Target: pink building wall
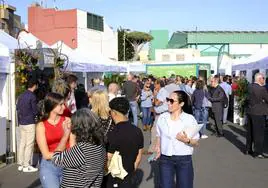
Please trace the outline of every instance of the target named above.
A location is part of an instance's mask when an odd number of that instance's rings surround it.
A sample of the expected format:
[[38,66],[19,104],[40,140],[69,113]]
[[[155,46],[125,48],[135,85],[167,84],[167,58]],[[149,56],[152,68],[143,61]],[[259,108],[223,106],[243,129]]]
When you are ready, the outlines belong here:
[[67,45],[72,48],[77,48],[78,45],[77,38],[78,33],[77,28],[77,9],[66,10],[44,9],[41,7],[33,7],[28,7],[28,30],[35,36],[49,45],[51,45],[59,41],[63,41]]

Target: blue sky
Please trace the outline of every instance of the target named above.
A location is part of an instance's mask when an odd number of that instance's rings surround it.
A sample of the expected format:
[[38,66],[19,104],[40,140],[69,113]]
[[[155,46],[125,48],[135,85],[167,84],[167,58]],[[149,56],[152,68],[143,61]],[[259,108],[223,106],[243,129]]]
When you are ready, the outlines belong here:
[[[118,28],[120,26],[133,30],[148,31],[151,29],[167,29],[172,32],[178,30],[193,30],[197,27],[198,30],[268,30],[267,10],[268,6],[268,0],[56,0],[56,4],[59,9],[65,9],[76,8],[104,16],[107,23],[114,28]],[[31,4],[34,0],[4,0],[8,3],[17,7],[17,14],[21,15],[23,22],[27,23],[27,6]],[[53,0],[47,0],[47,7],[53,7]]]

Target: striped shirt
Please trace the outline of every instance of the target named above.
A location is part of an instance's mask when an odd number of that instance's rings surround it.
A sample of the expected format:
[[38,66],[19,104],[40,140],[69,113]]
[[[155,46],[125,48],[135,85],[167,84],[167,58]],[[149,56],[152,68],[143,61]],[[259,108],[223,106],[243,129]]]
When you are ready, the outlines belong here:
[[97,188],[101,187],[101,185],[104,173],[104,166],[106,154],[104,146],[98,145],[93,145],[89,143],[83,142],[79,142],[78,144],[69,149],[62,152],[55,152],[53,156],[52,161],[56,166],[63,168],[63,177],[60,188],[65,188],[76,187],[74,188],[87,187]]

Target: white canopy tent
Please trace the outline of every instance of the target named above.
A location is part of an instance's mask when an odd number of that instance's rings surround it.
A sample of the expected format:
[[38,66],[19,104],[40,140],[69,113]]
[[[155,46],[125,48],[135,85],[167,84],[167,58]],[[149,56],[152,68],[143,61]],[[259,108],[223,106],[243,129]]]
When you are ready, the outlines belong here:
[[6,33],[0,29],[0,119],[1,123],[0,130],[0,155],[6,152],[6,119],[11,120],[11,152],[16,152],[16,147],[15,143],[16,135],[16,123],[15,90],[15,65],[12,61],[14,50],[19,47],[18,41],[14,38]]
[[257,52],[251,56],[245,59],[240,60],[232,66],[232,70],[234,71],[239,70],[256,69],[264,68],[268,66],[268,49],[261,49],[261,50]]
[[261,72],[265,75],[267,74],[268,68],[268,49],[262,49],[255,54],[247,58],[248,59],[240,60],[239,62],[232,66],[232,71],[236,71],[235,72],[237,76],[241,74],[242,70],[245,75],[248,81],[251,82],[255,73],[257,72]]

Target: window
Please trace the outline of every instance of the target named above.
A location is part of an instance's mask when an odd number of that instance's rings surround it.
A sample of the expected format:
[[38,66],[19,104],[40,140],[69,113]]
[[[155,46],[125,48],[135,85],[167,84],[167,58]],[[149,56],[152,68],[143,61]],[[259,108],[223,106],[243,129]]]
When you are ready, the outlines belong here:
[[162,61],[170,61],[170,56],[167,54],[163,54],[162,57]]
[[96,30],[98,31],[102,31],[103,33],[104,29],[104,26],[103,17],[89,13],[87,13],[87,28]]
[[184,61],[185,59],[185,58],[184,54],[176,54],[176,61]]

